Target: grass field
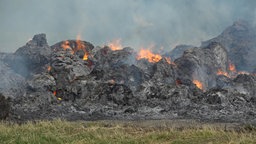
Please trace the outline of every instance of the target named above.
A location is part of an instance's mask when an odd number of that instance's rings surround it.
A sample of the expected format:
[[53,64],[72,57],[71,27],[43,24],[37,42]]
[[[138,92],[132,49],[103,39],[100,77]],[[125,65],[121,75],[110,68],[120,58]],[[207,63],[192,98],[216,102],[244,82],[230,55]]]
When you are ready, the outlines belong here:
[[254,126],[244,126],[237,129],[235,125],[221,124],[204,124],[185,122],[175,122],[171,121],[167,122],[163,121],[153,121],[127,122],[109,121],[87,122],[70,122],[59,120],[52,121],[31,122],[21,125],[2,122],[0,124],[0,144],[47,144],[51,143],[62,144],[94,144],[117,143],[129,144],[144,143],[160,143],[187,144],[185,143],[194,144],[221,144],[219,143],[234,144],[239,143],[243,144],[256,143],[256,131]]

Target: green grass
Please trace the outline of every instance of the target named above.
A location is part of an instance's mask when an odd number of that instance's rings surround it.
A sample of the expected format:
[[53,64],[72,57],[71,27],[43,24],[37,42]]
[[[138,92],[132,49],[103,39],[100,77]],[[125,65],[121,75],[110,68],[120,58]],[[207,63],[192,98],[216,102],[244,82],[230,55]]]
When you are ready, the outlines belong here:
[[[140,143],[151,144],[159,143],[188,144],[221,144],[219,143],[234,144],[239,143],[243,144],[256,143],[256,131],[254,127],[250,126],[246,126],[243,130],[237,131],[232,128],[228,130],[221,126],[206,124],[207,125],[191,124],[196,126],[183,126],[179,127],[180,124],[172,124],[166,125],[161,121],[156,121],[151,123],[145,124],[142,122],[116,122],[112,121],[88,122],[70,122],[59,120],[52,121],[29,122],[25,124],[17,125],[19,124],[12,124],[4,122],[0,123],[0,144],[47,144],[51,143],[62,144],[99,144],[112,143],[135,144]],[[163,125],[159,125],[160,122]]]

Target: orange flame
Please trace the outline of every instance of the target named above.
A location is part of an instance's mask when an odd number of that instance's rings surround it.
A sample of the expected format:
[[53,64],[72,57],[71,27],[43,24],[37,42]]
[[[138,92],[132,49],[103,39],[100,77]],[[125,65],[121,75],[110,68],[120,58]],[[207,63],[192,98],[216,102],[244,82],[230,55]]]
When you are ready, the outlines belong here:
[[117,50],[121,50],[122,49],[121,40],[122,39],[118,39],[114,40],[108,43],[108,47],[109,46],[111,50],[116,51]]
[[61,45],[61,47],[65,50],[69,48],[70,48],[70,44],[68,40],[64,41]]
[[165,59],[169,65],[170,64],[176,66],[176,65],[173,61],[172,62],[170,57],[165,57]]
[[81,40],[81,35],[77,35],[76,40],[77,50],[83,50],[84,53],[83,60],[88,60],[89,52],[87,52],[86,48],[82,41]]
[[88,57],[89,55],[86,51],[83,57],[83,60],[88,60]]
[[[86,49],[86,47],[82,41],[81,40],[81,35],[77,35],[76,40],[76,49],[74,49],[70,52],[73,54],[79,50],[82,50],[84,53],[83,60],[88,60],[89,53]],[[61,47],[65,50],[72,47],[70,47],[70,42],[67,40],[65,41],[61,44]]]
[[141,49],[138,54],[137,57],[138,60],[143,59],[143,58],[148,60],[149,62],[154,63],[159,61],[163,58],[162,57],[161,55],[152,53],[150,50],[146,49]]
[[229,64],[229,70],[232,72],[236,72],[236,68],[234,64],[230,63]]
[[[53,91],[53,94],[56,98],[57,91]],[[57,97],[57,101],[58,99],[59,101],[63,99],[59,97]]]
[[193,82],[199,89],[203,90],[203,84],[198,80],[193,80]]
[[217,75],[223,75],[227,77],[230,77],[228,73],[223,71],[220,69],[219,70],[218,68]]
[[53,95],[56,96],[57,92],[55,91],[53,91]]
[[169,57],[165,57],[166,60],[168,64],[171,64],[171,58]]
[[81,50],[85,51],[85,46],[82,42],[81,39],[81,35],[77,35],[76,39],[77,49],[77,50]]
[[48,73],[50,70],[51,72],[51,68],[53,67],[49,66],[47,68]]

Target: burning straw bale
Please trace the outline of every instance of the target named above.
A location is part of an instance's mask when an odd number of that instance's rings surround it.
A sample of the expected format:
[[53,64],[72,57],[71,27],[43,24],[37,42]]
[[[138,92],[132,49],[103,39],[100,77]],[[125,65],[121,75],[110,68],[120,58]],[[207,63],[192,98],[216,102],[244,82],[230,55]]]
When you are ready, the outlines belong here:
[[[246,73],[240,73],[235,70],[236,63],[233,64],[229,59],[229,52],[222,44],[215,42],[209,42],[205,47],[200,47],[186,48],[185,52],[178,58],[174,61],[163,55],[156,54],[148,50],[137,52],[133,49],[128,47],[124,48],[113,48],[113,45],[101,47],[95,47],[88,42],[79,39],[62,41],[50,47],[47,43],[45,34],[40,34],[35,36],[32,40],[12,54],[0,53],[0,92],[10,99],[10,103],[7,103],[6,99],[0,96],[0,105],[6,110],[1,113],[1,118],[7,117],[11,120],[22,121],[41,119],[46,119],[63,118],[69,120],[123,119],[197,119],[211,121],[246,122],[255,122],[256,101],[255,94],[256,79],[254,74]],[[16,66],[19,61],[24,66],[24,70]],[[7,114],[10,107],[10,115]]]

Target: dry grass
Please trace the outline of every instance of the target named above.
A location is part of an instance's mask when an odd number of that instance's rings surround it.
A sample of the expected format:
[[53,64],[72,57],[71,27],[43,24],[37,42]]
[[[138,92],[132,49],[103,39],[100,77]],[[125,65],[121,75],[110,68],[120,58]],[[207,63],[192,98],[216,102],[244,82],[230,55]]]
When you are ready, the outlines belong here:
[[219,144],[223,143],[232,144],[242,143],[240,144],[256,143],[256,132],[255,128],[251,126],[247,126],[239,131],[235,130],[235,129],[217,124],[206,124],[202,125],[197,123],[188,124],[184,123],[159,121],[131,122],[102,121],[98,122],[70,122],[59,120],[52,121],[47,121],[31,122],[21,125],[8,123],[4,122],[0,123],[0,144],[10,144],[14,143],[19,144],[47,144],[51,143],[68,144],[93,144],[116,143],[128,143],[133,144],[142,143],[151,144],[160,143],[167,144],[165,143],[184,144],[188,143],[191,144]]

